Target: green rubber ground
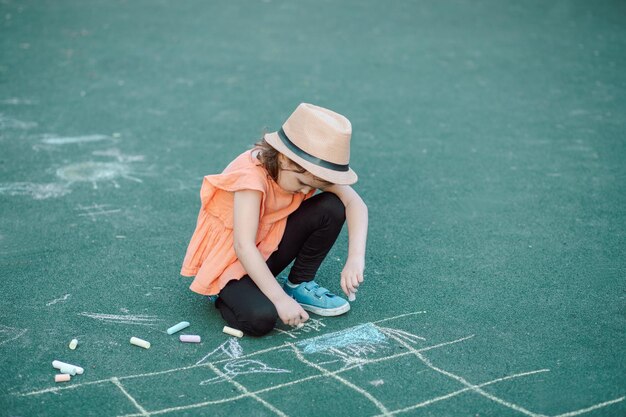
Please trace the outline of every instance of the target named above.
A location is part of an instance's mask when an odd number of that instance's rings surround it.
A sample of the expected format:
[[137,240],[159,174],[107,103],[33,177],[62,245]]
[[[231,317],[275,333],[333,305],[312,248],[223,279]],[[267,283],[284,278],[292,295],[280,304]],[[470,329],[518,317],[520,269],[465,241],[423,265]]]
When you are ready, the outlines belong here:
[[[622,1],[301,1],[3,0],[0,9],[0,416],[375,416],[625,416],[626,410],[626,4]],[[187,290],[191,280],[177,275],[195,223],[202,175],[216,173],[268,130],[276,130],[299,102],[311,102],[343,113],[353,122],[352,166],[361,178],[355,187],[369,205],[370,219],[366,279],[349,314],[335,318],[316,318],[298,332],[280,326],[265,338],[232,339],[222,333],[223,321],[205,299]],[[339,275],[348,250],[345,230],[316,279],[334,291],[339,291]],[[55,384],[51,362],[56,359],[85,367],[70,382]],[[183,344],[164,330],[184,319],[192,324],[185,332],[202,336],[201,344]],[[131,335],[152,342],[149,351],[130,345]],[[66,347],[73,337],[80,341],[75,352]]]

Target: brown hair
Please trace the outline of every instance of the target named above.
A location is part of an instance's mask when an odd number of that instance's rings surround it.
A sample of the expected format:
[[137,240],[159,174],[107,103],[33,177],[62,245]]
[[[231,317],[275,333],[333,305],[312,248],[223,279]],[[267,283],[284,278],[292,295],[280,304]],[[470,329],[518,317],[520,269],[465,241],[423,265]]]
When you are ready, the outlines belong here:
[[[254,144],[254,149],[260,150],[257,157],[272,179],[276,182],[278,181],[278,175],[281,168],[279,158],[280,152],[267,143],[265,139],[262,138]],[[290,163],[292,165],[293,171],[300,173],[306,173],[308,171],[292,160],[283,155]],[[311,174],[316,182],[320,183],[323,188],[334,184]]]

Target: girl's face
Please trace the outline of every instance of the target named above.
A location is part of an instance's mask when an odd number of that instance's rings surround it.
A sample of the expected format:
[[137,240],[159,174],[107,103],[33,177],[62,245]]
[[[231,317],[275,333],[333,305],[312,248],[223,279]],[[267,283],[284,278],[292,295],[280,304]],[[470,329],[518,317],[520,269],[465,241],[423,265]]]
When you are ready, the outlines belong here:
[[307,171],[299,172],[288,159],[281,156],[279,156],[281,169],[279,171],[277,184],[286,191],[292,193],[300,193],[307,194],[315,189],[321,188],[327,185],[308,172]]

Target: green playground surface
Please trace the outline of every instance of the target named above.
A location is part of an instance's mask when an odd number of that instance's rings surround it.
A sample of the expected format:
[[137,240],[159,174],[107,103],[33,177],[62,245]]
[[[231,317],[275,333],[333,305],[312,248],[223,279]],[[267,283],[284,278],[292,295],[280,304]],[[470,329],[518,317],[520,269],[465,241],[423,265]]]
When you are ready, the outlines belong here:
[[[95,0],[25,1],[0,1],[0,404],[0,417],[63,416],[562,416],[626,416],[626,4],[622,1],[396,1],[237,1]],[[301,101],[313,103],[344,113],[353,124],[351,165],[361,178],[355,187],[369,206],[370,222],[365,280],[349,313],[333,318],[314,316],[301,330],[278,325],[268,336],[235,338],[222,333],[224,322],[207,299],[188,290],[191,280],[178,274],[197,217],[202,176],[219,172],[266,131],[276,130]],[[339,275],[347,255],[347,233],[345,229],[316,277],[321,284],[339,293]],[[54,383],[53,359],[79,365],[85,372],[64,383]],[[201,335],[202,343],[183,343],[165,330],[183,320],[192,324],[181,333]],[[129,344],[132,336],[151,342],[149,350]],[[80,340],[76,351],[67,347],[73,338]]]

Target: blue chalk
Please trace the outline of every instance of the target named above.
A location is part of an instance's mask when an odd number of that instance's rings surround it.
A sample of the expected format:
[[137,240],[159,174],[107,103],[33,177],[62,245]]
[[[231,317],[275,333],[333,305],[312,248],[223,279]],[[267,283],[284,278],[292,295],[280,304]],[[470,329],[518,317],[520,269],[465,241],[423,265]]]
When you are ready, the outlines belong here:
[[190,326],[190,323],[185,321],[183,321],[167,329],[167,333],[170,335],[179,331]]

